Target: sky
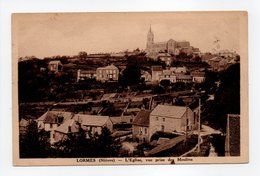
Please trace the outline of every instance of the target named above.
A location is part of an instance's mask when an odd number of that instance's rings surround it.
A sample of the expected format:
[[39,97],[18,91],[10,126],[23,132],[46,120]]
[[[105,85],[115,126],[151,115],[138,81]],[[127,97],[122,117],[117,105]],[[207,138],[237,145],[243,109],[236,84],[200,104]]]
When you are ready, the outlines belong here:
[[224,49],[233,50],[239,53],[240,31],[240,22],[239,13],[233,12],[212,12],[208,13],[198,12],[187,12],[171,13],[166,13],[45,13],[17,14],[13,15],[13,44],[17,49],[18,57],[33,56],[40,58],[59,55],[76,55],[81,51],[85,51],[88,53],[95,53],[116,52],[137,49],[135,48],[145,49],[147,35],[150,25],[154,34],[154,42],[160,42],[172,39],[177,41],[182,40],[190,41],[191,45],[198,48],[203,52],[211,52],[213,48],[216,48],[214,41],[219,40],[220,50]]

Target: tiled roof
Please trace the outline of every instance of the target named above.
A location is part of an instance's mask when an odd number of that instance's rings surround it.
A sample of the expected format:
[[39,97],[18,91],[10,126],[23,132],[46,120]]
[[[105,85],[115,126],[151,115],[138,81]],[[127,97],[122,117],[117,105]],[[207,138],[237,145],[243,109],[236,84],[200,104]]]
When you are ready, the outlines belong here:
[[176,79],[191,79],[193,78],[189,75],[178,75],[177,74]]
[[[74,122],[75,124],[75,120],[74,119],[70,119],[66,121],[55,130],[56,131],[67,134],[68,132],[69,134],[69,126],[70,128],[73,124]],[[70,131],[71,132],[78,132],[76,131]]]
[[19,126],[22,127],[27,127],[29,125],[29,121],[24,119],[25,118],[22,118],[19,123]]
[[151,115],[156,116],[161,116],[173,118],[180,118],[184,115],[187,110],[187,107],[183,106],[178,106],[162,105],[157,105],[155,109],[151,112]]
[[89,126],[99,126],[101,127],[105,125],[107,121],[111,120],[110,119],[109,116],[105,116],[91,115],[79,114],[75,114],[75,116],[73,118],[74,120],[79,122],[80,123],[82,124],[80,125]]
[[154,148],[145,154],[145,156],[152,156],[157,154],[166,150],[168,150],[172,148],[182,141],[184,141],[186,137],[185,136],[184,134],[183,136],[179,136],[175,138],[171,139],[167,141],[166,141],[160,145]]
[[197,77],[205,77],[205,72],[192,72],[191,75]]
[[54,61],[50,61],[49,64],[60,64],[62,63],[58,60],[52,60]]
[[96,74],[96,70],[80,70],[80,73],[83,74]]
[[162,71],[162,66],[153,66],[151,67],[152,71]]
[[59,117],[60,116],[64,118],[63,121],[63,122],[67,120],[72,118],[73,114],[71,112],[57,111],[47,111],[47,112],[43,114],[40,118],[37,119],[37,121],[43,121],[45,123],[57,123],[57,117]]
[[114,69],[118,70],[118,68],[112,64],[104,67],[100,67],[97,69]]
[[151,111],[145,110],[141,110],[137,115],[134,120],[133,123],[133,125],[144,126],[149,126],[149,119]]

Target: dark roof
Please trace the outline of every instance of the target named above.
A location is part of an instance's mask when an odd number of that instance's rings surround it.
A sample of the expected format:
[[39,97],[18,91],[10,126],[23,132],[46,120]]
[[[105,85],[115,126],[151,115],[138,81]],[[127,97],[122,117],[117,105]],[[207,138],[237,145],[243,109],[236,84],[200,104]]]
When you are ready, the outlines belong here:
[[205,77],[205,72],[192,72],[191,75],[197,77]]
[[185,140],[186,136],[184,134],[183,136],[179,136],[175,138],[171,139],[167,141],[166,141],[160,145],[154,148],[145,154],[145,156],[152,156],[157,154],[166,150],[168,150],[172,148],[178,144],[179,143]]
[[141,110],[137,115],[135,119],[134,120],[133,125],[144,126],[149,126],[149,118],[151,111],[145,110]]
[[67,120],[72,118],[73,114],[71,112],[57,111],[47,111],[47,112],[43,114],[40,118],[37,119],[37,121],[43,121],[45,123],[51,123],[49,124],[53,123],[51,124],[55,123],[58,123],[57,120],[58,117],[63,117],[63,122]]
[[227,126],[226,144],[226,152],[227,152],[229,156],[240,156],[240,115],[234,114],[230,115],[228,115]]

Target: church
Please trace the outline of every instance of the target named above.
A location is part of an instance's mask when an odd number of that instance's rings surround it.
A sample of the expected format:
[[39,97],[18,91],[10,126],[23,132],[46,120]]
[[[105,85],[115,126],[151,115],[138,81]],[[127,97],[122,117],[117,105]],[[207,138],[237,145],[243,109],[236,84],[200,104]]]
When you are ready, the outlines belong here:
[[147,35],[147,39],[146,50],[147,56],[153,58],[157,58],[158,54],[162,52],[165,52],[171,54],[177,55],[181,52],[184,52],[188,54],[192,54],[193,50],[193,47],[191,46],[189,41],[182,40],[184,41],[176,41],[172,39],[167,40],[169,41],[159,42],[154,42],[154,33],[152,32],[151,25]]

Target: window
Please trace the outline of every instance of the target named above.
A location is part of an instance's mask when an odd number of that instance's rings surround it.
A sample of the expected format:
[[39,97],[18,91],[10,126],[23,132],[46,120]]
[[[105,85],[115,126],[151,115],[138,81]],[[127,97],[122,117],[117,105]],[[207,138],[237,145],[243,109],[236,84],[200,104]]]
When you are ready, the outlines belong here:
[[109,73],[112,74],[113,72],[113,70],[109,70]]
[[158,119],[160,118],[156,117],[156,121],[160,120]]
[[53,124],[51,122],[50,127],[51,128],[53,128]]
[[165,122],[165,118],[163,118],[163,122]]
[[189,119],[187,119],[187,126],[189,123]]
[[164,132],[165,128],[165,126],[163,124],[161,127],[161,131]]
[[147,134],[147,128],[145,128],[145,134]]
[[140,134],[144,133],[142,131],[142,127],[140,127],[139,130],[139,134]]

